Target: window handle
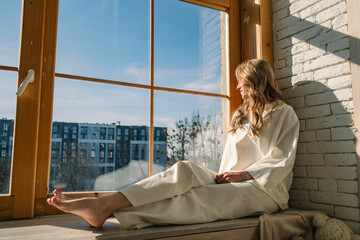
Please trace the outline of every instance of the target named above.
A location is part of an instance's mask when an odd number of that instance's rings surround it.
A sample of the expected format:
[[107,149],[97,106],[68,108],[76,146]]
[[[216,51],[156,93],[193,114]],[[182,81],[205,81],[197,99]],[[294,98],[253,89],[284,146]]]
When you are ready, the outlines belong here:
[[29,69],[28,72],[28,73],[25,79],[21,84],[19,88],[16,93],[17,96],[21,96],[23,92],[29,83],[29,82],[33,82],[34,80],[35,71],[33,69]]

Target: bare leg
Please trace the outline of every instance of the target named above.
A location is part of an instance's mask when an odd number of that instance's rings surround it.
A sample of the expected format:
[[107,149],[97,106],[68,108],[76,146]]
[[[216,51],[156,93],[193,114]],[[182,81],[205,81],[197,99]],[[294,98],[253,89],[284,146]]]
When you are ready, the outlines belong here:
[[55,190],[54,193],[54,197],[47,199],[48,204],[54,206],[62,211],[75,214],[81,217],[86,221],[93,227],[101,227],[105,221],[113,212],[125,207],[131,206],[131,204],[122,193],[118,192],[111,195],[97,198],[98,197],[89,197],[77,199],[72,199],[67,197],[60,192]]

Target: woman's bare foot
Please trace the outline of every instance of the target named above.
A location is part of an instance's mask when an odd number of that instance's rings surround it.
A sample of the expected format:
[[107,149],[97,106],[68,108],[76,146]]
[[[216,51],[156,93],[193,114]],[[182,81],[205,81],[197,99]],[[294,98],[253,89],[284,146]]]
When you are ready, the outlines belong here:
[[61,189],[55,189],[53,192],[54,196],[56,196],[60,198],[61,199],[68,200],[72,199],[63,194],[62,193]]
[[94,227],[101,227],[109,216],[115,211],[119,209],[124,207],[131,206],[130,202],[120,193],[116,193],[109,196],[101,197],[102,198],[91,197],[76,199],[72,199],[66,196],[59,191],[55,190],[52,198],[47,199],[48,204],[53,206],[65,212],[75,214],[83,218],[89,224]]

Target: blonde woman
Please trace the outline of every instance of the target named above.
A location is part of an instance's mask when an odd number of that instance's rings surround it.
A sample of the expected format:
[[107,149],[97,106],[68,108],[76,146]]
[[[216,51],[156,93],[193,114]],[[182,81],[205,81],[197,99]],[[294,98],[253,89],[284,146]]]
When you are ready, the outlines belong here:
[[235,72],[238,83],[237,88],[243,99],[243,103],[234,114],[223,154],[219,173],[214,172],[186,161],[179,162],[166,171],[147,178],[121,191],[105,197],[93,198],[69,199],[58,190],[54,190],[54,196],[48,199],[48,203],[63,211],[79,215],[94,227],[100,227],[110,215],[114,215],[119,221],[122,226],[128,229],[137,229],[153,225],[176,224],[187,224],[207,222],[223,219],[231,219],[264,213],[271,213],[288,208],[289,190],[292,180],[292,170],[295,158],[299,128],[299,121],[293,109],[285,103],[282,95],[277,86],[273,71],[265,61],[255,59],[240,63]]

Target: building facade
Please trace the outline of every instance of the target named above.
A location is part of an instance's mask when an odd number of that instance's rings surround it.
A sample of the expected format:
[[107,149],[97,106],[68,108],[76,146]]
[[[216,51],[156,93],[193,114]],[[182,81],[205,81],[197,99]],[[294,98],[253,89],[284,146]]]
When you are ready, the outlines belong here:
[[[53,122],[51,148],[51,157],[49,187],[50,192],[56,188],[61,188],[65,191],[119,190],[119,189],[148,176],[149,142],[149,127],[145,126],[135,126],[121,125],[120,122],[111,124],[73,123],[75,122]],[[8,179],[1,192],[8,192],[10,174],[12,143],[14,120],[2,119],[0,121],[1,146],[0,158],[1,164],[8,166],[6,172],[0,174],[4,179]],[[167,162],[167,147],[166,134],[167,128],[158,127],[154,127],[154,152],[153,162],[157,171],[161,171],[166,170]],[[129,167],[133,161],[140,162],[136,164],[132,164],[133,167]],[[139,176],[137,168],[142,168]],[[116,182],[121,180],[121,184]]]

